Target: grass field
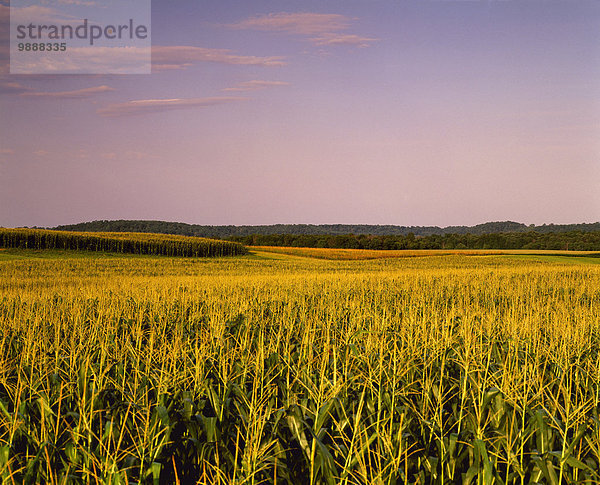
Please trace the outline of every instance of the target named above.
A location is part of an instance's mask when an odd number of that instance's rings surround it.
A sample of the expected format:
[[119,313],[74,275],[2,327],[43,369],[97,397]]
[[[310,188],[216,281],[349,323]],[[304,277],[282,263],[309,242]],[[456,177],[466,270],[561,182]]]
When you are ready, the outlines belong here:
[[253,248],[249,255],[232,258],[180,258],[59,251],[46,252],[15,249],[0,250],[0,474],[3,483],[19,483],[386,484],[420,483],[527,484],[600,483],[600,267],[597,258],[556,255],[518,255],[412,254],[410,258],[344,259],[334,249],[327,260],[307,252],[290,255],[268,248]]

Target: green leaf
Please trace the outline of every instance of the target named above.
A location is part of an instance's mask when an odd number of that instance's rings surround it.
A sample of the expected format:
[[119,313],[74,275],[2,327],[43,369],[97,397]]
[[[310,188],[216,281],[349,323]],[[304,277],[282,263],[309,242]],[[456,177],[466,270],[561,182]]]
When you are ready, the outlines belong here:
[[217,442],[218,433],[217,422],[217,417],[209,417],[201,416],[200,418],[202,422],[207,438],[206,438],[208,442]]
[[321,406],[314,424],[314,429],[317,433],[323,426],[325,422],[329,417],[331,408],[335,405],[335,399],[331,399]]
[[11,447],[4,445],[6,446],[0,446],[0,468],[3,468],[2,469],[7,466],[9,460],[10,448]]
[[304,423],[302,419],[301,419],[298,411],[297,406],[294,406],[290,413],[288,414],[287,419],[289,429],[291,430],[293,435],[299,443],[305,454],[308,460],[310,456],[311,452],[304,430],[303,431]]
[[151,466],[151,471],[153,479],[153,485],[159,485],[160,481],[160,477],[162,466],[162,464],[158,462],[153,462]]

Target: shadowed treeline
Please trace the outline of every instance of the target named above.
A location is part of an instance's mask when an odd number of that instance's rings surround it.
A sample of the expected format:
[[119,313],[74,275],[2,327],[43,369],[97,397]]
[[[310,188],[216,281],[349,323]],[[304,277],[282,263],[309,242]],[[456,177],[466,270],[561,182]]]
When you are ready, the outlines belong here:
[[322,225],[304,224],[244,225],[243,226],[227,225],[213,226],[161,221],[143,220],[101,220],[70,225],[56,226],[56,230],[102,232],[136,232],[174,234],[191,236],[221,238],[227,238],[233,236],[270,235],[290,234],[295,235],[345,235],[349,234],[362,235],[396,236],[413,234],[419,236],[454,234],[484,234],[533,231],[541,233],[547,233],[580,231],[585,232],[600,231],[600,223],[559,225],[554,224],[537,226],[508,221],[498,222],[489,222],[473,226],[450,226],[446,227],[428,226],[369,225],[361,224],[326,224]]
[[600,232],[589,232],[574,231],[570,232],[541,234],[537,232],[485,234],[478,235],[472,234],[456,234],[434,235],[419,237],[412,234],[405,236],[374,236],[347,234],[343,235],[296,235],[290,234],[268,235],[255,235],[239,237],[230,237],[231,240],[250,246],[274,246],[320,248],[383,250],[415,250],[438,249],[518,249],[591,251],[600,250]]

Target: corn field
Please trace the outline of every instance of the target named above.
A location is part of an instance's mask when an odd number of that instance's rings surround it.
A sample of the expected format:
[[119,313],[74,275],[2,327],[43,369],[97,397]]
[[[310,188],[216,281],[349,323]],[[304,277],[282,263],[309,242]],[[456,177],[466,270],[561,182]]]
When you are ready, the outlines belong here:
[[228,256],[246,254],[247,251],[244,246],[238,243],[193,237],[136,233],[85,233],[31,229],[8,229],[0,228],[0,248],[18,248],[42,250],[48,249],[96,251],[122,253],[172,256],[197,257]]
[[3,483],[294,484],[600,484],[600,266],[498,256],[453,255],[360,261],[330,261],[262,253],[238,258],[206,259],[131,257],[0,259],[0,474]]

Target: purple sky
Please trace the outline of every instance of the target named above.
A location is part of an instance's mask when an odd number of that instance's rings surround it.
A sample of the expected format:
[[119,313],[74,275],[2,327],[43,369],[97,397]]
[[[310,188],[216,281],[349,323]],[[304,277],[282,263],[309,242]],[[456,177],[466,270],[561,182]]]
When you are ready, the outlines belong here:
[[600,221],[600,1],[428,1],[368,0],[288,1],[152,1],[153,72],[149,75],[9,75],[7,49],[8,2],[0,2],[0,226],[50,226],[100,219],[154,219],[203,224],[346,223],[417,225],[469,225],[496,220],[513,220],[530,224]]

